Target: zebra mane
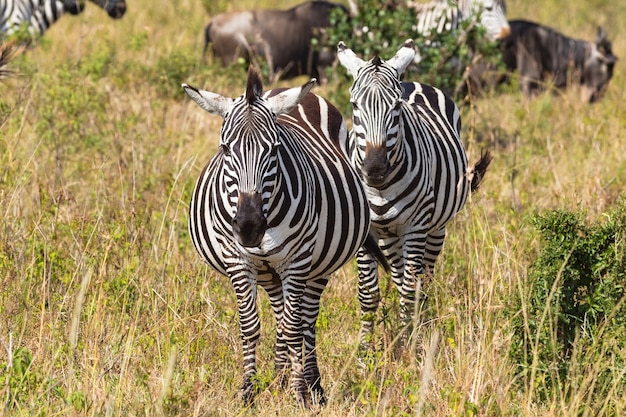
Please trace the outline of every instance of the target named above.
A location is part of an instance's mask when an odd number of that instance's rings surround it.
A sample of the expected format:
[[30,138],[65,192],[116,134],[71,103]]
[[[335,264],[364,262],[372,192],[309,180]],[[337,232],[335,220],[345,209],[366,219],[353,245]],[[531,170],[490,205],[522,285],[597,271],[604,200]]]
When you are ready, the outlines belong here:
[[262,96],[263,90],[263,86],[258,71],[252,66],[249,67],[248,76],[245,97],[249,105],[251,105],[255,102],[258,97]]
[[381,66],[383,64],[382,61],[378,55],[375,55],[373,59],[372,60],[372,64],[376,66],[377,67]]

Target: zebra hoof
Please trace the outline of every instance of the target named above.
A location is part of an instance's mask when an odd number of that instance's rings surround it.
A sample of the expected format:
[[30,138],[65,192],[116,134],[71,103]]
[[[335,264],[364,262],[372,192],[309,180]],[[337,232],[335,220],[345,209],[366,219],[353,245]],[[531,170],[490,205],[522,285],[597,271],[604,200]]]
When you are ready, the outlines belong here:
[[310,393],[311,401],[312,403],[321,406],[325,406],[327,402],[326,397],[325,397],[323,388],[318,384],[317,385],[317,386],[312,387],[311,390],[311,395]]
[[240,399],[244,404],[246,406],[253,404],[256,396],[256,390],[254,384],[248,378],[244,383],[238,394]]

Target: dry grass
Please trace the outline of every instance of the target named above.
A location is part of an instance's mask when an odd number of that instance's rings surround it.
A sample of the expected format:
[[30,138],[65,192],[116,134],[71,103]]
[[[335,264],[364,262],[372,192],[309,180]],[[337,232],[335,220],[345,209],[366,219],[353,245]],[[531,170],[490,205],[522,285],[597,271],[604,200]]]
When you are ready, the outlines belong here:
[[[320,367],[329,402],[325,408],[304,413],[272,379],[273,319],[265,296],[260,297],[264,339],[259,351],[259,381],[265,388],[253,409],[244,409],[234,397],[241,382],[241,352],[234,295],[228,279],[209,271],[196,254],[186,232],[188,198],[201,168],[216,149],[220,120],[201,111],[178,91],[176,70],[192,62],[186,82],[233,96],[242,93],[244,70],[230,74],[217,67],[201,65],[202,29],[209,19],[200,1],[154,2],[130,1],[127,17],[115,23],[89,2],[83,16],[62,18],[38,45],[14,61],[22,74],[0,84],[0,170],[0,379],[1,415],[261,415],[378,416],[419,415],[568,416],[588,415],[586,394],[598,369],[591,363],[572,394],[542,401],[519,375],[508,357],[512,328],[502,312],[513,295],[526,293],[526,270],[538,251],[536,236],[524,219],[534,212],[557,207],[585,211],[595,219],[610,208],[626,184],[624,78],[621,60],[604,101],[590,107],[579,102],[574,91],[555,98],[547,94],[529,102],[515,92],[486,97],[463,109],[465,138],[472,162],[484,148],[490,148],[496,156],[481,188],[454,222],[433,280],[428,284],[429,301],[416,325],[412,348],[396,359],[389,348],[397,330],[394,290],[387,291],[376,335],[377,357],[368,369],[359,369],[356,357],[359,325],[355,267],[352,262],[335,275],[323,297],[318,336]],[[510,17],[529,16],[576,36],[592,39],[598,22],[607,26],[616,54],[626,60],[623,26],[625,6],[570,2],[566,13],[556,13],[561,2],[510,2]],[[599,415],[618,415],[626,409],[623,393],[615,389],[606,401],[614,408],[596,409]],[[315,89],[320,95],[333,96],[336,83]],[[281,85],[304,83],[301,78]]]

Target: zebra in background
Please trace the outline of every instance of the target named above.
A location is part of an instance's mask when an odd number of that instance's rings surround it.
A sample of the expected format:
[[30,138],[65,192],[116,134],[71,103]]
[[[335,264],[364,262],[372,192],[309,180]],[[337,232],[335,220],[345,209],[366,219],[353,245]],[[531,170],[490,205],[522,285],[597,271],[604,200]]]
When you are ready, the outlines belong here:
[[[83,0],[0,0],[0,37],[11,35],[19,30],[22,25],[26,25],[29,33],[31,37],[41,36],[55,22],[66,12],[73,15],[80,14],[84,9],[85,4]],[[111,18],[118,19],[122,17],[126,10],[126,4],[125,0],[89,0],[93,3],[106,10]]]
[[[415,50],[413,40],[407,40],[392,59],[384,61],[377,56],[367,62],[361,59],[341,41],[338,45],[338,57],[340,62],[355,79],[349,91],[353,110],[353,129],[341,147],[363,179],[371,210],[372,233],[378,237],[378,244],[389,262],[393,281],[400,295],[401,319],[406,326],[410,323],[424,275],[433,272],[434,263],[442,248],[446,234],[446,226],[464,205],[469,192],[477,189],[492,158],[487,151],[470,170],[460,136],[461,122],[458,106],[439,89],[416,82],[401,82],[400,77],[414,58]],[[375,315],[380,299],[378,274],[376,262],[366,251],[360,250],[357,256],[359,283],[359,300],[362,312],[361,344],[366,350],[370,345]]]
[[[331,274],[353,257],[368,235],[370,218],[365,191],[358,176],[341,151],[338,141],[348,133],[341,113],[324,99],[308,92],[315,83],[314,79],[300,88],[270,90],[263,95],[259,74],[250,66],[245,94],[233,99],[182,84],[188,95],[205,110],[223,117],[219,150],[202,172],[192,196],[189,215],[189,230],[195,248],[211,267],[230,278],[237,296],[244,358],[244,377],[240,393],[246,404],[254,399],[253,379],[256,373],[256,347],[260,334],[260,320],[256,308],[257,284],[267,291],[277,324],[275,364],[278,376],[284,376],[291,365],[291,389],[300,403],[325,402],[315,351],[315,329],[321,294]],[[370,249],[377,250],[384,263],[384,258],[373,239],[369,238]]]
[[417,15],[416,32],[427,38],[434,34],[439,34],[459,29],[460,22],[471,19],[485,28],[487,36],[492,42],[504,38],[511,32],[506,16],[506,7],[505,0],[459,0],[455,2],[447,0],[433,0],[427,3],[408,1],[407,6],[415,10]]

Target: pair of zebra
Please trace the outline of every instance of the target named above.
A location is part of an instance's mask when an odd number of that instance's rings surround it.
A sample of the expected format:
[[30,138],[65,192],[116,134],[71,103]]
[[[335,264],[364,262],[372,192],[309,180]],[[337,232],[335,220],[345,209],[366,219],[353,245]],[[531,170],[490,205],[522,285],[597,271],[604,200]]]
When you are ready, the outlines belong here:
[[458,106],[439,89],[416,82],[400,82],[401,75],[416,55],[413,40],[407,40],[392,59],[363,61],[341,41],[338,46],[339,61],[355,79],[350,91],[353,112],[353,128],[349,135],[341,113],[322,97],[309,93],[315,79],[299,88],[271,90],[265,93],[257,71],[250,69],[245,94],[234,99],[183,84],[186,93],[205,110],[223,117],[218,152],[204,168],[194,190],[189,211],[189,230],[195,248],[211,267],[230,278],[236,292],[243,349],[244,379],[240,394],[247,403],[255,396],[256,348],[260,334],[260,320],[256,309],[257,284],[266,289],[277,323],[275,363],[277,373],[283,378],[291,368],[290,387],[299,403],[325,402],[316,356],[315,328],[321,294],[331,274],[357,254],[362,321],[361,342],[367,349],[379,300],[378,261],[391,269],[391,276],[401,296],[402,320],[409,325],[421,278],[432,270],[445,239],[446,225],[463,206],[470,191],[476,190],[491,160],[488,152],[470,169],[460,137],[461,121]]
[[[40,36],[65,13],[76,15],[80,13],[84,10],[85,4],[85,0],[0,0],[0,39],[4,36],[9,36],[17,32],[24,24],[31,37]],[[93,3],[105,10],[111,18],[117,19],[122,17],[126,10],[126,4],[125,0],[89,0]]]

